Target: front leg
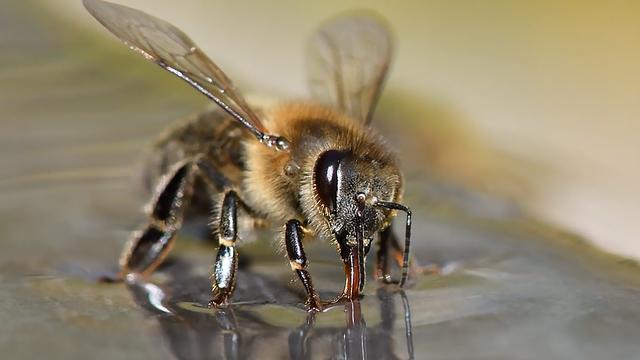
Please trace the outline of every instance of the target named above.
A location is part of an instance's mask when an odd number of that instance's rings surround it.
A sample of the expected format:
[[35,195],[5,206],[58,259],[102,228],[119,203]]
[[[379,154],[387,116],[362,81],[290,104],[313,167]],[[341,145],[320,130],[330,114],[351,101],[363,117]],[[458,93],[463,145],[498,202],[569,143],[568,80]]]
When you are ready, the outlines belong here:
[[311,276],[307,269],[308,265],[307,259],[304,251],[303,244],[304,231],[302,225],[298,220],[292,219],[287,222],[285,226],[285,242],[288,256],[291,268],[298,276],[304,287],[308,297],[306,304],[310,312],[316,312],[321,310],[320,300],[312,282]]

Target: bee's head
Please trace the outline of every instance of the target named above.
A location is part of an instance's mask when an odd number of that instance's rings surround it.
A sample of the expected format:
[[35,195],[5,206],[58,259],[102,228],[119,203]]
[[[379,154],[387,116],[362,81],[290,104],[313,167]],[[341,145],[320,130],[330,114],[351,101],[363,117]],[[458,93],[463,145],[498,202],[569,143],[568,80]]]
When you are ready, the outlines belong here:
[[324,211],[325,219],[338,244],[341,256],[346,266],[358,268],[362,273],[358,280],[360,288],[364,285],[364,259],[370,248],[374,235],[388,225],[392,210],[379,205],[396,201],[399,196],[401,183],[401,177],[398,169],[394,162],[377,159],[373,156],[369,157],[358,157],[352,151],[328,150],[321,154],[316,161],[314,169],[314,192]]
[[350,244],[355,244],[358,236],[358,227],[361,227],[365,248],[369,248],[369,242],[388,220],[389,210],[374,206],[379,201],[395,201],[398,196],[400,184],[400,176],[395,165],[385,164],[378,160],[369,158],[359,159],[351,151],[330,150],[321,154],[316,162],[314,170],[314,188],[317,198],[323,206],[327,222],[339,242],[343,240]]

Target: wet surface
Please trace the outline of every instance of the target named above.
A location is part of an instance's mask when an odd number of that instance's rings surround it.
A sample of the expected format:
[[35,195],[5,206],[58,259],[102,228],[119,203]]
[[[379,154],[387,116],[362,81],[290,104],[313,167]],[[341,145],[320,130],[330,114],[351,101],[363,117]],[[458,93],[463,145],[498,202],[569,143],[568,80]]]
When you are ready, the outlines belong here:
[[[414,211],[414,253],[422,262],[442,265],[445,275],[417,277],[405,292],[369,281],[361,302],[334,307],[312,317],[304,310],[302,292],[283,256],[273,248],[271,231],[259,235],[259,240],[239,248],[245,265],[239,275],[234,305],[223,312],[206,309],[214,248],[203,239],[202,221],[192,221],[181,234],[170,261],[149,279],[132,278],[126,285],[102,285],[93,280],[99,275],[112,269],[129,232],[143,221],[141,196],[136,176],[148,145],[166,124],[204,105],[198,95],[115,44],[107,44],[28,8],[34,3],[9,4],[0,14],[0,45],[13,51],[0,53],[0,107],[3,111],[0,135],[0,316],[0,349],[7,358],[85,359],[176,358],[184,359],[251,358],[324,358],[509,359],[635,359],[640,357],[637,335],[640,331],[640,271],[636,264],[598,252],[574,236],[526,218],[514,204],[432,179],[416,156],[404,165],[411,170],[407,198]],[[313,243],[308,251],[313,277],[323,299],[332,298],[342,289],[342,268],[334,250],[327,244]]]

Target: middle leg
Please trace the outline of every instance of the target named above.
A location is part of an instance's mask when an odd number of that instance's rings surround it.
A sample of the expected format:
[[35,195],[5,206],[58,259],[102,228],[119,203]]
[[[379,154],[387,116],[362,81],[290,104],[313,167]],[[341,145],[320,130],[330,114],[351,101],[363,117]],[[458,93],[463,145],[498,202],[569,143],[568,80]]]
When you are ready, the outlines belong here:
[[238,231],[237,220],[239,208],[243,209],[247,214],[254,215],[251,211],[234,190],[230,190],[225,193],[220,209],[218,221],[218,241],[219,245],[212,277],[212,299],[208,305],[210,307],[219,308],[227,306],[229,298],[232,296],[236,285],[236,276],[238,265],[238,254],[236,250],[236,244],[238,237]]

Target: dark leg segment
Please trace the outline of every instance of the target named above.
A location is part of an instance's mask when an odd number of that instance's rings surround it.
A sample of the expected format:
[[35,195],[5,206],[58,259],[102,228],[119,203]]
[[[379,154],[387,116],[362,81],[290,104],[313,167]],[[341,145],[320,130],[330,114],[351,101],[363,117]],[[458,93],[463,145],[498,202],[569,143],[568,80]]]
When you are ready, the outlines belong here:
[[209,304],[210,307],[222,307],[227,305],[229,299],[235,288],[236,274],[238,263],[238,255],[235,248],[235,244],[237,239],[237,211],[240,201],[235,191],[228,191],[224,197],[220,213],[218,237],[219,245],[213,276],[213,297]]
[[285,242],[288,256],[292,270],[296,272],[302,283],[308,296],[308,300],[306,301],[309,311],[319,311],[321,308],[319,297],[313,285],[310,274],[307,269],[308,264],[306,256],[304,252],[302,241],[303,241],[303,229],[301,224],[298,220],[292,219],[287,222],[285,226]]
[[167,255],[173,244],[174,235],[181,225],[183,212],[191,192],[194,175],[194,168],[191,162],[186,162],[176,167],[152,203],[149,222],[141,231],[135,232],[126,247],[120,260],[120,271],[117,278],[122,279],[127,273],[134,273],[149,274],[158,266]]
[[121,271],[123,275],[130,273],[136,273],[147,274],[152,272],[161,262],[172,246],[175,230],[168,227],[157,226],[153,224],[148,224],[144,230],[135,233],[132,240],[134,243],[130,253],[123,260],[123,266],[121,266]]

